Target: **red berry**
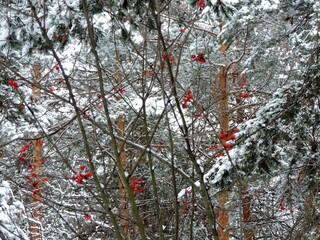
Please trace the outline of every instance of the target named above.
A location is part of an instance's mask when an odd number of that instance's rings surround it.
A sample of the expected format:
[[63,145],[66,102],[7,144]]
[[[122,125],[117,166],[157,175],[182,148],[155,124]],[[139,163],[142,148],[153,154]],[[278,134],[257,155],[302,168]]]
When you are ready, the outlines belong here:
[[225,155],[223,154],[225,153],[221,152],[217,154],[217,157],[223,157]]
[[250,94],[241,92],[239,95],[240,98],[247,98],[250,96],[248,95]]
[[219,138],[223,140],[226,140],[227,136],[227,134],[223,132],[219,134]]
[[90,172],[86,172],[86,174],[85,174],[87,178],[93,177],[91,176],[93,175],[92,172],[88,171]]
[[230,143],[226,142],[224,144],[223,142],[223,146],[228,150],[231,150],[232,149],[232,145]]
[[138,193],[142,192],[143,188],[139,186],[136,186],[134,189],[135,194],[136,193]]
[[12,79],[11,78],[8,82],[9,85],[11,86],[16,90],[18,90],[18,85],[16,81]]
[[19,157],[20,162],[21,161],[25,161],[26,159],[25,158],[25,154],[21,154]]
[[77,176],[77,183],[80,184],[83,182],[83,177],[81,176]]
[[83,163],[80,167],[80,170],[84,170],[86,167],[85,163],[84,165]]
[[232,140],[236,140],[236,136],[233,134],[232,134],[229,139]]
[[236,127],[231,130],[236,133],[237,132],[239,132],[239,129]]

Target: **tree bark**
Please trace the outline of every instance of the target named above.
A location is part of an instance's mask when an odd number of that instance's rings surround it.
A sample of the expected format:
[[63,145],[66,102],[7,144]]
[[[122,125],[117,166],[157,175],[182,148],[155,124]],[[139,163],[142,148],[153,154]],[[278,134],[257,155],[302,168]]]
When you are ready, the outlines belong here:
[[[128,216],[129,218],[128,211],[128,198],[126,190],[120,178],[119,182],[120,200],[119,212],[120,214],[120,225],[122,229],[122,233],[124,234],[126,239],[130,239],[129,232],[129,225]],[[127,162],[124,142],[118,140],[119,157],[123,168],[126,169]],[[125,121],[123,115],[119,115],[117,119],[118,132],[117,130],[117,132],[118,136],[123,137],[124,135],[125,125]]]
[[[33,163],[31,163],[32,185],[31,184],[32,194],[32,215],[33,219],[31,220],[30,227],[30,235],[31,233],[30,240],[37,240],[42,238],[42,234],[41,232],[42,226],[41,224],[43,216],[41,212],[42,208],[41,200],[42,202],[41,194],[42,190],[41,190],[43,182],[42,181],[42,164],[43,166],[42,157],[42,144],[43,146],[42,134],[40,131],[35,137],[39,139],[33,141],[34,145],[33,158]],[[40,97],[41,91],[39,87],[40,73],[40,64],[36,62],[33,66],[33,73],[34,71],[32,90],[32,99],[37,101]]]
[[247,226],[251,221],[252,220],[250,206],[251,208],[251,199],[249,194],[248,191],[244,190],[242,193],[242,208],[243,222],[245,223],[244,228],[244,236],[245,240],[253,240],[254,238],[254,233],[252,229],[252,228]]
[[33,66],[33,76],[32,93],[32,98],[35,102],[36,101],[40,98],[41,93],[41,89],[39,87],[39,82],[41,78],[40,69],[40,65],[39,63],[35,63]]
[[[33,141],[34,145],[33,159],[32,170],[32,198],[33,202],[32,203],[32,215],[33,219],[31,220],[30,227],[31,240],[37,240],[42,239],[42,235],[41,231],[42,227],[41,221],[42,223],[43,216],[41,212],[42,208],[42,203],[41,205],[42,200],[41,195],[42,189],[42,149],[43,141],[41,138]],[[40,133],[35,137],[41,137],[43,135]]]
[[[228,96],[227,75],[227,70],[225,66],[220,66],[219,71],[219,87],[220,95],[219,108],[219,112],[220,132],[227,132],[229,129],[229,115],[228,110],[229,100]],[[223,190],[222,192],[218,194],[219,205],[218,218],[218,234],[220,240],[228,240],[230,235],[228,230],[229,220],[229,214],[225,207],[225,206],[228,201],[228,194],[227,190]],[[220,49],[221,54],[225,57],[227,46],[221,42]]]

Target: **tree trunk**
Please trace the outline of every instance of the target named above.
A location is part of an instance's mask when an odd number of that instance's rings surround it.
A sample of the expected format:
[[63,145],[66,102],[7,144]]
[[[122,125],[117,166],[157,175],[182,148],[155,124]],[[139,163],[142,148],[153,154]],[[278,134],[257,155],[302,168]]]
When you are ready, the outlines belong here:
[[[43,146],[42,134],[40,131],[35,137],[39,139],[33,141],[34,145],[33,157],[33,161],[31,170],[32,178],[32,187],[31,185],[32,193],[32,216],[33,218],[30,224],[30,235],[31,233],[30,240],[37,240],[42,239],[42,235],[41,230],[43,225],[41,224],[43,216],[41,212],[42,206],[41,202],[42,200],[41,196],[42,180],[42,163],[43,165],[42,158],[42,144]],[[39,87],[40,73],[40,64],[36,62],[33,66],[33,73],[34,71],[32,90],[32,98],[34,101],[38,100],[41,94],[41,91]]]
[[[41,191],[42,185],[42,176],[41,172],[42,168],[42,150],[43,140],[39,139],[34,141],[33,163],[32,170],[32,197],[33,200],[32,205],[32,216],[33,218],[30,225],[31,240],[37,240],[42,239],[41,234],[42,224],[41,224],[43,216],[41,212],[42,208],[42,204],[41,203],[42,199],[40,195],[41,195],[42,189]],[[43,135],[40,133],[35,137],[40,137]]]
[[[239,181],[241,193],[241,200],[242,216],[242,220],[244,224],[244,239],[247,240],[253,240],[254,238],[254,234],[253,230],[249,225],[252,219],[251,212],[250,207],[251,209],[251,198],[248,191],[247,190],[247,186]],[[245,116],[244,112],[244,108],[238,108],[236,112],[237,116],[237,123],[239,124],[244,122],[244,116]],[[237,96],[236,97],[236,102],[238,107],[241,103],[241,98]]]
[[242,193],[242,206],[243,222],[245,223],[244,228],[244,239],[247,240],[253,240],[254,238],[254,234],[252,228],[247,226],[249,222],[250,225],[251,219],[252,221],[250,208],[251,206],[251,199],[249,194],[248,191],[244,190]]
[[[219,112],[220,132],[227,132],[229,129],[229,120],[228,105],[229,105],[227,81],[227,71],[226,67],[222,66],[219,69],[219,87],[220,95],[219,108]],[[228,201],[228,194],[227,190],[223,190],[222,192],[218,194],[219,205],[218,218],[218,230],[219,240],[228,240],[230,235],[228,230],[229,220],[229,216],[228,212],[225,208],[225,206]],[[220,52],[224,57],[227,47],[225,44],[221,43],[220,48]]]
[[35,63],[33,66],[33,76],[32,93],[32,98],[35,102],[36,101],[40,98],[41,93],[41,89],[39,87],[39,82],[41,78],[40,71],[40,65],[39,63]]
[[[121,180],[121,178],[119,182],[120,200],[120,207],[119,205],[120,213],[120,225],[122,229],[123,234],[124,234],[126,239],[129,239],[129,233],[128,208],[128,199],[126,190]],[[125,169],[127,164],[126,159],[125,147],[123,142],[119,141],[118,142],[119,156],[121,163],[122,167]],[[118,136],[123,137],[125,128],[125,123],[123,115],[119,115],[117,120],[118,132],[117,131]]]

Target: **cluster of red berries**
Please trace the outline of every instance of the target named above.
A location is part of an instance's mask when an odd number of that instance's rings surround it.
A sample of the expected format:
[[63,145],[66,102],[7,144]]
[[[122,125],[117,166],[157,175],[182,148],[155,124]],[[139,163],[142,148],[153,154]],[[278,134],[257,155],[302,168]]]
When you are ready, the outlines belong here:
[[242,98],[247,98],[251,95],[249,93],[245,92],[240,92],[239,97]]
[[[233,140],[232,141],[236,140],[236,136],[233,134],[239,131],[239,129],[235,127],[230,130],[226,132],[221,132],[219,135],[219,137],[222,142],[223,147],[227,150],[231,150],[232,148],[232,144],[227,141]],[[213,150],[217,152],[217,157],[221,157],[224,156],[224,152],[220,151],[219,145],[215,144],[217,145],[210,145],[209,150]]]
[[246,85],[247,79],[245,73],[242,73],[241,87],[242,89],[239,95],[240,98],[247,98],[251,95],[247,92]]
[[239,132],[239,130],[236,126],[235,128],[233,128],[230,130],[226,132],[222,132],[219,134],[219,138],[223,141],[236,140],[236,136],[233,134]]
[[123,88],[123,84],[119,84],[119,85],[114,87],[114,92],[117,93],[123,94],[125,91],[124,86]]
[[196,6],[200,8],[201,10],[205,8],[206,4],[205,5],[205,0],[199,0],[196,2]]
[[166,58],[168,58],[170,63],[173,64],[177,63],[175,62],[175,58],[173,57],[172,53],[167,54],[169,55],[163,54],[162,54],[161,58],[163,59],[161,63],[161,67],[163,70],[166,66]]
[[138,193],[142,192],[143,188],[140,186],[143,182],[143,179],[141,178],[133,177],[130,184],[129,185],[130,188],[133,192]]
[[188,106],[187,104],[193,99],[192,95],[192,91],[189,89],[187,89],[186,94],[183,100],[182,107],[183,108],[185,109],[189,107]]
[[154,75],[154,70],[150,69],[151,70],[145,70],[142,72],[142,76],[150,77],[150,76]]
[[198,62],[203,63],[207,62],[206,61],[204,57],[204,54],[200,52],[196,55],[195,54],[191,54],[191,58]]
[[[41,191],[41,182],[37,166],[40,166],[34,161],[39,161],[35,159],[34,160],[32,164],[30,160],[28,162],[27,153],[28,149],[29,151],[30,145],[27,143],[20,148],[19,152],[20,154],[19,159],[28,163],[29,172],[27,176],[26,175],[26,180],[31,182],[32,196],[32,198],[36,199],[40,199],[39,195]],[[37,139],[39,140],[34,140],[34,146],[42,146],[44,142],[43,141],[42,139]],[[39,160],[41,164],[41,165],[45,163],[45,159],[41,159]],[[49,180],[48,177],[43,177],[43,181],[47,182]]]
[[26,152],[29,148],[31,146],[27,143],[28,144],[23,145],[19,151],[20,155],[19,156],[19,160],[21,161],[25,161],[26,159]]
[[18,89],[18,85],[16,81],[12,79],[9,79],[8,81],[8,85],[10,85],[13,89],[17,91]]
[[219,145],[215,144],[217,145],[210,145],[209,150],[215,150],[213,151],[217,152],[217,157],[220,158],[218,157],[223,157],[224,156],[224,152],[220,150]]
[[72,176],[71,178],[72,180],[77,182],[77,184],[82,184],[84,179],[85,180],[86,180],[90,178],[91,176],[92,178],[92,172],[88,171],[84,173],[82,172],[86,167],[85,163],[84,165],[83,163],[80,167],[80,169],[78,173],[77,174]]
[[231,150],[232,148],[232,144],[226,141],[232,140],[236,140],[236,136],[233,134],[239,131],[238,128],[234,128],[230,130],[226,132],[223,132],[219,134],[219,138],[220,138],[222,142],[223,140],[223,145],[227,150]]
[[181,204],[182,202],[180,209],[181,207],[181,210],[182,214],[186,214],[188,213],[190,209],[192,209],[191,199],[190,198],[192,191],[188,189],[185,190],[186,196],[187,197],[181,198]]

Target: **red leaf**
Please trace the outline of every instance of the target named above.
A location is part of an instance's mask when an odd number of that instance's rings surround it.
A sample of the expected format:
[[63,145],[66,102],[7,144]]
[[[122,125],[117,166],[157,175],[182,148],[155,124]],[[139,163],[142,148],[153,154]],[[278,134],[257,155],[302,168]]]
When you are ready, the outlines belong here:
[[92,216],[89,214],[85,214],[84,217],[86,220],[91,220]]

